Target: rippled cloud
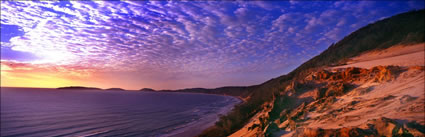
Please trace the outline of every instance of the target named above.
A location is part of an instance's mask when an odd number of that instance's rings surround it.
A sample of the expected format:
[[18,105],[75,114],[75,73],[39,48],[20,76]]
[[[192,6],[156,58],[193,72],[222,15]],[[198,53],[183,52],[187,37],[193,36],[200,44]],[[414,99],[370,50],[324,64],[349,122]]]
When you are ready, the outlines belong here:
[[[343,2],[321,1],[314,2],[296,1],[285,1],[281,2],[263,1],[244,2],[240,1],[228,2],[211,1],[193,2],[161,1],[95,1],[27,2],[21,1],[15,2],[1,1],[1,24],[19,26],[19,30],[13,31],[2,31],[2,35],[18,32],[23,33],[10,38],[2,38],[2,52],[22,52],[34,59],[18,60],[11,56],[2,57],[2,64],[29,64],[34,67],[61,68],[67,71],[90,75],[94,73],[107,73],[119,75],[130,75],[122,79],[137,80],[131,88],[137,87],[137,83],[150,83],[155,88],[212,87],[227,85],[245,85],[256,84],[288,72],[304,61],[316,55],[341,38],[360,27],[379,19],[410,10],[423,8],[423,2],[418,1],[398,2],[375,2],[371,1],[351,2]],[[153,84],[153,82],[167,81],[161,84]]]

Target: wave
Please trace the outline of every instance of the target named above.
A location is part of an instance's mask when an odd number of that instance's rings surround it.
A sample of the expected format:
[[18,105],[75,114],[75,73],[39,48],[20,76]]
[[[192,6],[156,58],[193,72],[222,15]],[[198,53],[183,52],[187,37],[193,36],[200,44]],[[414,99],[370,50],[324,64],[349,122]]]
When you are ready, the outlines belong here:
[[11,136],[17,137],[24,136],[35,137],[54,136],[61,137],[68,136],[79,137],[102,136],[172,136],[196,128],[200,128],[199,123],[213,122],[218,113],[224,108],[234,104],[236,100],[228,99],[230,97],[193,94],[160,93],[138,94],[134,93],[128,94],[124,92],[108,93],[107,94],[99,93],[74,92],[65,94],[53,92],[31,91],[31,95],[43,92],[43,95],[29,97],[25,94],[28,89],[24,89],[17,94],[10,92],[2,89],[1,104],[1,135],[6,137]]

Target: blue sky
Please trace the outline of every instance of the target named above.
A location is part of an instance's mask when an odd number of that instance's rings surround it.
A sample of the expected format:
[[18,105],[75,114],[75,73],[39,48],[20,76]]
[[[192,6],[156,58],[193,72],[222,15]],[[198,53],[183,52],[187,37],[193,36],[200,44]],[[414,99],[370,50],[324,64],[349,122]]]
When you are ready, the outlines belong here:
[[[60,70],[64,72],[72,72],[63,75],[77,75],[84,74],[81,80],[103,79],[91,84],[104,86],[108,85],[132,89],[147,87],[161,89],[170,89],[196,87],[204,87],[209,88],[222,86],[259,84],[267,80],[287,73],[314,56],[325,50],[328,46],[361,27],[387,17],[400,13],[416,9],[424,9],[423,1],[262,1],[239,1],[225,2],[215,1],[187,2],[165,1],[133,1],[93,2],[89,1],[33,2],[15,2],[1,1],[1,8],[1,55],[2,66],[8,65],[10,75],[13,75],[13,64],[25,64],[34,68],[26,73],[35,73],[41,71],[56,73]],[[25,77],[25,75],[17,75],[13,77]]]

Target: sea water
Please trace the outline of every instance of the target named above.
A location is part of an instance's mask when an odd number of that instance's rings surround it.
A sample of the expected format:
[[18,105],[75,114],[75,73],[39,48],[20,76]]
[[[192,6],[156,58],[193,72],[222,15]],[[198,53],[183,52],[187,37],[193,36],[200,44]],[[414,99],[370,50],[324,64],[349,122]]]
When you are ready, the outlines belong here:
[[[47,89],[25,88],[1,88],[1,136],[20,137],[78,136],[82,137],[91,136],[176,136],[183,132],[190,133],[184,135],[197,135],[202,129],[212,125],[217,119],[217,115],[230,108],[240,100],[232,97],[202,94],[183,93],[127,91],[80,90],[67,90]],[[210,125],[200,124],[201,123],[209,123]]]

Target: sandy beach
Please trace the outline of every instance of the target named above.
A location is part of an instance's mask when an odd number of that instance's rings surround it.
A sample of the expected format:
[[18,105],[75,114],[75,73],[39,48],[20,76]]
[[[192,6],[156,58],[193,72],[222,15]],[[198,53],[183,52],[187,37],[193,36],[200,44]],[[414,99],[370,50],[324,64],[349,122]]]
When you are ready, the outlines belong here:
[[[168,134],[163,135],[162,137],[193,137],[199,135],[203,131],[208,128],[212,126],[219,120],[219,116],[221,115],[225,115],[231,111],[233,110],[234,106],[242,102],[242,100],[238,98],[230,96],[225,96],[228,98],[228,102],[227,106],[221,108],[218,112],[219,113],[211,113],[202,117],[202,118],[192,123],[187,124],[187,126],[177,130]],[[200,93],[196,93],[194,94],[198,94]]]

